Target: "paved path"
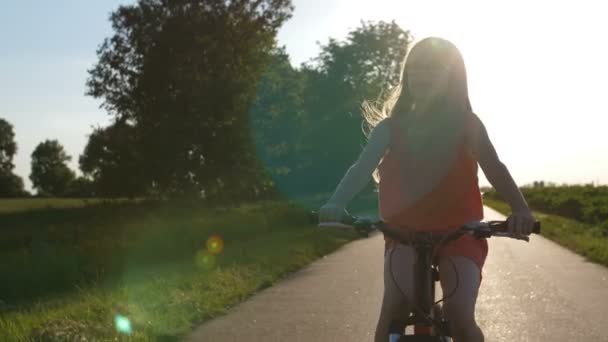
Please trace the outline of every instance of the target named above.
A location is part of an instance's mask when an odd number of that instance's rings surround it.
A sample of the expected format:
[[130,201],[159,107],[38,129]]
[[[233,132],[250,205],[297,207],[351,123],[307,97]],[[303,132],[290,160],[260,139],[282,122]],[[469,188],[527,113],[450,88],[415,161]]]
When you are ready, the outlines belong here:
[[[484,268],[484,276],[476,310],[476,317],[486,336],[486,341],[550,341],[554,342],[587,341],[608,341],[608,269],[586,261],[581,257],[540,236],[532,236],[530,243],[508,239],[493,238],[489,240],[489,255]],[[247,301],[235,307],[226,315],[203,324],[190,337],[188,341],[210,341],[215,342],[240,341],[291,341],[331,342],[338,341],[371,341],[379,312],[382,289],[383,240],[380,234],[370,238],[352,242],[334,253],[315,262],[272,287],[262,291]],[[505,219],[502,215],[486,207],[486,219]]]

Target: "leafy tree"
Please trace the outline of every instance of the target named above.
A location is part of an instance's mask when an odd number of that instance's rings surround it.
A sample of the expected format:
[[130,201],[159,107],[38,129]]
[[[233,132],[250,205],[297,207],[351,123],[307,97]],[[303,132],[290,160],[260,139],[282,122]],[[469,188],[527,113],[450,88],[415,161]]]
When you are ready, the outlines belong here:
[[290,195],[302,195],[331,191],[345,171],[357,157],[366,139],[361,128],[363,122],[361,107],[364,100],[382,100],[388,89],[397,84],[400,78],[401,66],[411,39],[409,32],[402,29],[394,23],[380,22],[363,22],[361,26],[350,32],[345,41],[330,40],[326,45],[321,46],[321,52],[318,57],[305,64],[298,70],[292,68],[284,51],[276,49],[273,60],[260,83],[254,109],[254,126],[259,146],[263,146],[259,155],[270,170],[280,190]]
[[93,182],[89,179],[81,176],[71,181],[65,193],[65,197],[80,198],[89,198],[95,196],[95,191]]
[[278,28],[290,17],[293,8],[290,0],[182,0],[178,1],[156,0],[139,0],[136,4],[120,7],[110,16],[115,35],[104,41],[98,52],[98,62],[89,72],[88,95],[103,99],[103,106],[118,120],[134,126],[134,144],[140,164],[137,175],[148,189],[171,195],[198,195],[202,193],[207,197],[254,198],[263,188],[263,173],[257,163],[247,115],[255,94],[257,82],[264,68]]
[[303,146],[302,131],[307,122],[304,110],[303,95],[306,84],[305,75],[293,67],[284,48],[274,47],[271,60],[258,85],[256,98],[250,112],[252,127],[256,143],[258,157],[269,173],[277,187],[285,193],[298,192],[298,183],[293,181],[291,175],[297,172],[303,165],[300,155]]
[[366,141],[362,128],[363,121],[361,107],[364,100],[382,100],[387,89],[397,84],[401,71],[401,66],[411,39],[409,32],[403,30],[395,23],[378,22],[380,23],[363,22],[361,26],[350,32],[345,41],[341,43],[331,38],[327,45],[323,46],[320,54],[309,67],[313,67],[315,71],[310,73],[313,77],[309,77],[308,92],[306,96],[307,112],[311,123],[306,140],[310,142],[311,164],[306,171],[313,183],[307,185],[307,188],[322,191],[333,189],[345,171],[357,157]]
[[12,162],[14,156],[17,150],[17,145],[15,141],[15,136],[12,125],[4,119],[0,118],[0,171],[6,171],[10,172],[14,166]]
[[84,175],[92,180],[92,186],[95,194],[105,197],[116,197],[125,196],[132,197],[145,192],[146,188],[144,181],[140,176],[141,164],[135,139],[135,127],[123,121],[119,121],[105,128],[97,128],[90,134],[88,142],[79,160],[80,169]]
[[15,197],[24,196],[27,194],[24,190],[23,180],[18,176],[13,173],[14,166],[13,162],[13,158],[17,151],[17,145],[15,141],[15,136],[13,127],[9,122],[4,119],[0,118],[0,197]]
[[65,151],[62,145],[56,140],[46,140],[39,144],[31,154],[32,161],[30,179],[34,187],[39,193],[48,196],[63,196],[71,183],[75,177],[74,171],[70,170],[66,163],[72,159]]
[[18,176],[11,172],[0,171],[0,197],[22,197],[28,195],[26,191],[24,190],[24,186],[22,178]]

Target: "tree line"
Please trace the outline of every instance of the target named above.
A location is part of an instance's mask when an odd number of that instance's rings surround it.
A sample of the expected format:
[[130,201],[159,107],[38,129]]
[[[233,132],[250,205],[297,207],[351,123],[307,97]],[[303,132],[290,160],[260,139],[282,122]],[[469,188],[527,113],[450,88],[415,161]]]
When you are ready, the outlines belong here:
[[[112,123],[105,127],[96,127],[89,135],[87,144],[78,160],[82,176],[78,177],[65,164],[71,159],[56,140],[43,141],[32,154],[32,184],[39,193],[57,196],[133,197],[137,196],[190,197],[203,198],[217,202],[237,202],[283,195],[296,196],[330,191],[360,152],[365,139],[362,128],[361,104],[365,101],[382,100],[384,94],[398,82],[401,65],[412,36],[393,22],[363,22],[343,40],[332,39],[321,46],[317,56],[297,67],[293,66],[284,47],[277,46],[276,35],[279,28],[292,15],[293,7],[290,0],[173,1],[140,0],[133,5],[121,6],[110,15],[114,35],[105,39],[97,51],[98,60],[90,70],[86,86],[86,94],[102,101],[102,106],[112,117]],[[22,182],[13,172],[12,157],[16,151],[12,127],[5,121],[0,126],[0,196],[18,196],[23,187]]]
[[[39,196],[76,197],[88,197],[92,195],[92,182],[84,176],[76,177],[75,172],[70,169],[67,164],[71,159],[62,146],[57,140],[51,140],[47,139],[37,145],[31,155],[31,172],[29,176],[33,186]],[[6,197],[10,198],[31,196],[29,192],[25,190],[22,178],[14,173],[13,159],[17,151],[13,126],[6,120],[0,117],[0,197]]]

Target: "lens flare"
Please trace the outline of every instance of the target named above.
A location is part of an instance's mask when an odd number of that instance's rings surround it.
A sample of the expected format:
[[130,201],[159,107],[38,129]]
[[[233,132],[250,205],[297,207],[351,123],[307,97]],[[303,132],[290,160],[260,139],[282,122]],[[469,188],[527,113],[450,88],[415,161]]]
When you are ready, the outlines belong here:
[[117,331],[124,334],[130,335],[132,332],[131,324],[129,320],[124,316],[120,315],[116,315],[114,320],[115,322],[115,326]]
[[201,268],[205,270],[209,270],[213,269],[216,263],[215,256],[207,251],[201,251],[197,253],[196,258],[196,265]]
[[224,242],[220,235],[214,235],[210,237],[209,238],[206,243],[207,251],[212,254],[215,255],[221,254],[224,248]]

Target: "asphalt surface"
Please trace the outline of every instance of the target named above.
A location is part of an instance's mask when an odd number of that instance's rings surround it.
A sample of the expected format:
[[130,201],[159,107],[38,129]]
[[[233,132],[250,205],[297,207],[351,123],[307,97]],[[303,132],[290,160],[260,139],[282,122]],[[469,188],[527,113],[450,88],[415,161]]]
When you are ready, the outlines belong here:
[[[482,283],[476,309],[476,318],[488,341],[594,341],[608,341],[608,269],[586,261],[581,257],[540,236],[532,236],[530,243],[504,238],[489,238],[489,254],[484,267]],[[366,239],[357,240],[326,256],[232,309],[224,316],[207,322],[197,328],[187,341],[211,341],[216,342],[239,341],[315,341],[372,341],[380,306],[383,284],[383,237],[379,234]],[[486,207],[486,219],[505,219],[502,215]]]

